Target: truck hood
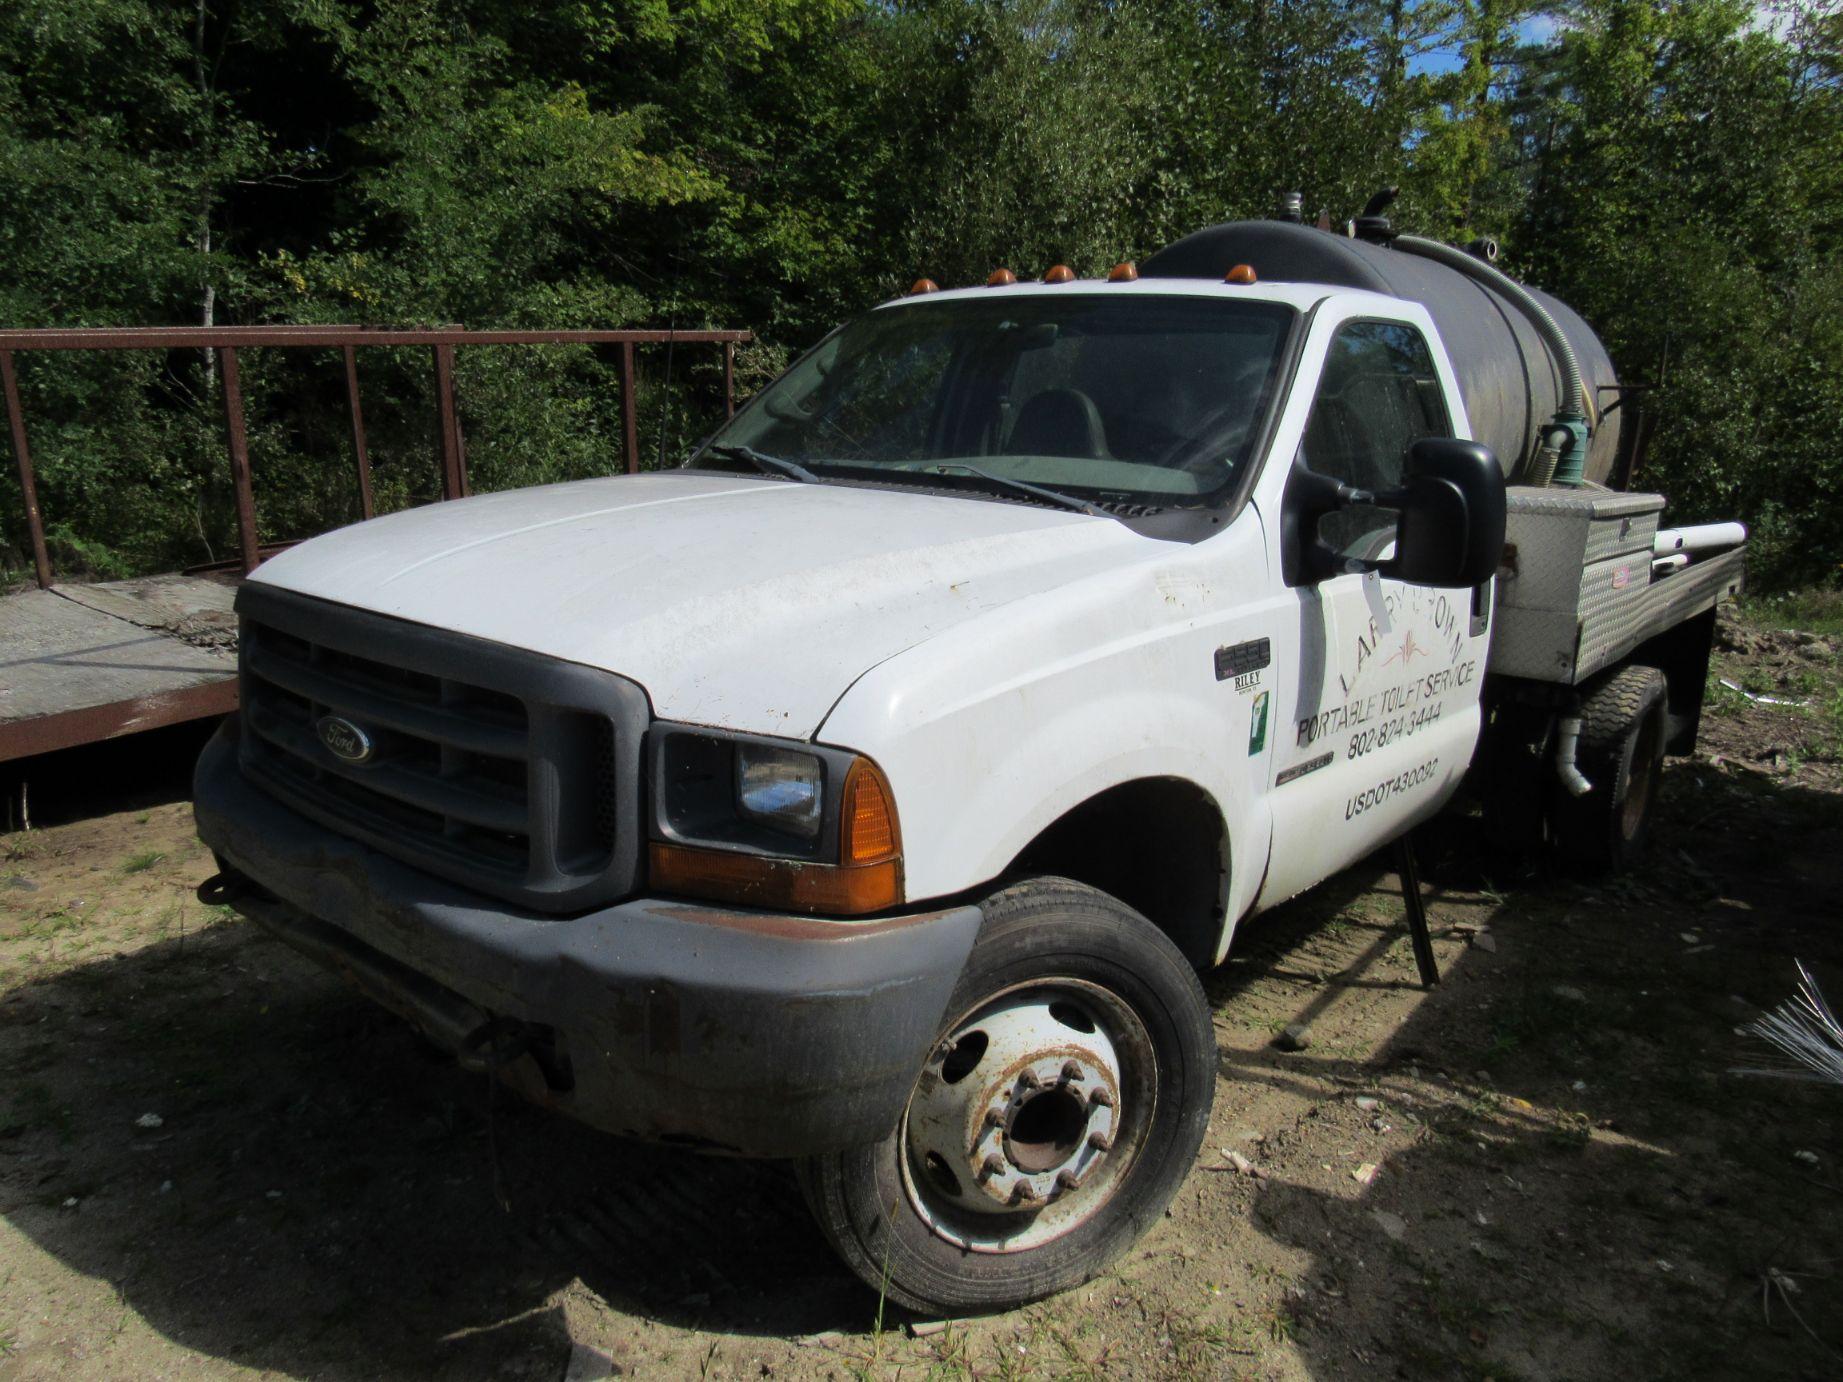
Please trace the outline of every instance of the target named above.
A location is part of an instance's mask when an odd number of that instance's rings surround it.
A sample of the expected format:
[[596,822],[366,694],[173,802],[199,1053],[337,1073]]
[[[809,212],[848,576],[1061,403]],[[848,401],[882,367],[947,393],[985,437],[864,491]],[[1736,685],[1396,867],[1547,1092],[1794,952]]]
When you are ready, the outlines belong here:
[[659,717],[761,733],[810,738],[850,684],[877,663],[989,610],[1129,560],[1152,544],[1112,520],[982,499],[670,471],[519,490],[407,510],[314,538],[263,564],[253,581],[627,675],[645,688]]

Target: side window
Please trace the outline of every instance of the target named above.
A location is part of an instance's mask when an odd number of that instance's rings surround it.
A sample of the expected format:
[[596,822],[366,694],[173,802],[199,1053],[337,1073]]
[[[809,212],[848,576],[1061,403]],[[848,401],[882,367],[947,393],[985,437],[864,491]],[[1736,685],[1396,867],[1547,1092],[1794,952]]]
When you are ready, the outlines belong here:
[[[1343,326],[1331,346],[1302,442],[1303,463],[1310,469],[1363,489],[1384,490],[1398,486],[1407,447],[1420,438],[1451,435],[1450,421],[1428,346],[1418,330],[1400,323],[1360,321]],[[1353,506],[1322,519],[1319,537],[1346,557],[1378,558],[1395,536],[1395,511],[1371,506]]]

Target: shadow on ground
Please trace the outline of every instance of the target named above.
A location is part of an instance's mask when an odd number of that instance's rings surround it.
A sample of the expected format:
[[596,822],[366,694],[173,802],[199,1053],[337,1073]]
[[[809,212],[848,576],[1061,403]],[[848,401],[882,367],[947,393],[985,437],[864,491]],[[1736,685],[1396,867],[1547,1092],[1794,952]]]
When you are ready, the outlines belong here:
[[[790,1334],[863,1325],[875,1306],[832,1259],[783,1167],[694,1156],[617,1141],[489,1092],[398,1023],[245,923],[225,920],[199,935],[88,963],[20,989],[0,1005],[0,1070],[13,1097],[0,1132],[0,1213],[71,1268],[107,1282],[154,1328],[182,1345],[244,1366],[327,1376],[391,1373],[479,1375],[509,1358],[562,1358],[568,1339],[545,1302],[575,1277],[615,1308],[657,1320],[728,1333]],[[494,1149],[510,1212],[498,1205]]]
[[[1437,934],[1488,932],[1492,945],[1460,951],[1443,984],[1361,1059],[1264,1047],[1225,1055],[1225,1074],[1310,1099],[1301,1124],[1262,1143],[1267,1180],[1230,1178],[1257,1231],[1312,1258],[1287,1289],[1280,1322],[1315,1377],[1354,1377],[1381,1363],[1406,1376],[1573,1377],[1578,1376],[1835,1377],[1843,1362],[1843,1278],[1835,1246],[1843,1229],[1843,1090],[1733,1074],[1770,1054],[1738,1028],[1792,994],[1795,956],[1808,961],[1833,995],[1843,988],[1843,798],[1753,773],[1722,773],[1700,763],[1673,766],[1651,857],[1632,877],[1598,884],[1526,879],[1513,897],[1478,888],[1478,846],[1463,826],[1440,842],[1430,890]],[[1386,919],[1360,923],[1347,969],[1326,976],[1298,958],[1309,937],[1367,888],[1386,898],[1398,881],[1373,861],[1253,924],[1209,986],[1219,1011],[1232,1010],[1253,985],[1288,976],[1301,990],[1282,1018],[1308,1024],[1350,995],[1411,987],[1403,925]],[[1369,1188],[1358,1192],[1331,1148],[1366,1145],[1376,1128],[1409,1130],[1408,1146],[1389,1150]]]

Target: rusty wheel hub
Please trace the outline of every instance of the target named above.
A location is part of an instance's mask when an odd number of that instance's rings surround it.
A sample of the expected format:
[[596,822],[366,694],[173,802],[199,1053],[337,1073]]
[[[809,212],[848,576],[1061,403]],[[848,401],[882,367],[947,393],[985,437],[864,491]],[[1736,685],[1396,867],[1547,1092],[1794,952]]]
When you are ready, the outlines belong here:
[[936,1234],[962,1247],[991,1252],[1019,1251],[1064,1234],[1089,1219],[1110,1196],[1132,1154],[1149,1110],[1132,1107],[1134,1088],[1149,1087],[1151,1052],[1143,1026],[1116,996],[1079,980],[1057,980],[1002,993],[961,1019],[935,1051],[917,1084],[903,1125],[904,1175],[912,1205]]

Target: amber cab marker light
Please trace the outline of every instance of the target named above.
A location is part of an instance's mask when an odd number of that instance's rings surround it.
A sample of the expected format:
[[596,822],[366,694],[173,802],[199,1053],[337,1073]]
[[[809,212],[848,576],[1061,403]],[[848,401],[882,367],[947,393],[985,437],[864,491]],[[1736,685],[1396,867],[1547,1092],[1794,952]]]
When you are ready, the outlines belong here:
[[1252,266],[1244,263],[1233,266],[1226,275],[1224,281],[1229,284],[1245,286],[1257,283],[1257,275]]
[[1014,273],[1007,268],[1001,267],[994,270],[986,282],[987,287],[997,287],[1013,285],[1017,281]]
[[1114,266],[1107,275],[1107,282],[1133,282],[1137,280],[1138,274],[1135,263],[1129,261],[1124,261]]
[[1043,281],[1047,284],[1062,284],[1074,281],[1076,276],[1070,267],[1059,264],[1052,267],[1044,274]]
[[924,277],[915,281],[909,291],[909,295],[927,294],[939,291],[938,284],[931,279]]

